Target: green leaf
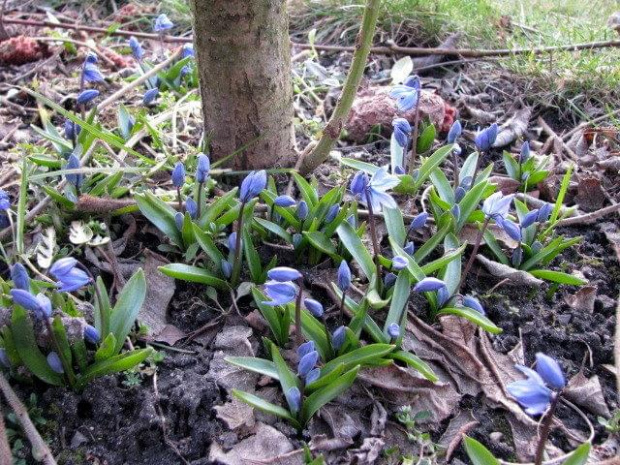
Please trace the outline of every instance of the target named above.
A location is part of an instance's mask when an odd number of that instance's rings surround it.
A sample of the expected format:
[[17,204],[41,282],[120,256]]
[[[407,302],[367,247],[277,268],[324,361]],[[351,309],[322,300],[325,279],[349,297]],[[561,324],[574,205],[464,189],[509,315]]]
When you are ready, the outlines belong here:
[[272,222],[261,218],[255,217],[253,220],[259,225],[270,232],[278,236],[290,244],[292,243],[292,238],[291,234],[287,232],[284,228]]
[[491,320],[477,311],[469,308],[455,308],[444,308],[437,313],[438,316],[443,315],[455,315],[464,318],[485,330],[493,334],[500,334],[503,330],[495,325]]
[[[468,156],[463,164],[459,173],[459,184],[467,177],[471,177],[473,178],[476,167],[478,163],[479,156],[479,152],[473,152]],[[472,183],[476,181],[472,179]]]
[[143,215],[169,238],[173,243],[179,247],[183,247],[183,239],[181,234],[176,225],[175,218],[176,211],[160,199],[149,192],[141,194],[135,194],[134,199]]
[[303,198],[307,203],[309,208],[314,207],[318,202],[318,196],[316,191],[302,176],[295,172],[293,172],[293,176]]
[[354,170],[363,171],[373,175],[380,169],[376,165],[354,159],[348,158],[341,158],[340,162],[344,165],[356,169]]
[[390,344],[375,343],[377,344],[370,344],[342,355],[326,363],[321,370],[321,375],[326,375],[336,368],[340,364],[344,365],[344,370],[347,371],[358,365],[362,366],[382,358],[386,355],[394,350],[395,346]]
[[568,285],[581,286],[587,284],[587,281],[567,273],[549,270],[539,269],[537,270],[530,270],[529,273],[537,278],[562,284]]
[[488,181],[481,181],[475,185],[470,189],[459,203],[461,214],[457,222],[457,232],[461,230],[470,217],[473,212],[477,209],[489,183]]
[[419,169],[419,173],[414,185],[414,192],[418,190],[421,185],[426,181],[431,174],[445,159],[452,151],[455,145],[451,144],[440,148],[429,157],[425,159]]
[[443,171],[439,169],[435,169],[430,176],[431,181],[438,193],[441,199],[446,203],[448,208],[454,204],[455,202],[454,192],[451,184],[447,177]]
[[438,378],[430,366],[425,362],[421,359],[415,355],[406,351],[400,350],[389,354],[390,358],[401,361],[405,363],[416,370],[421,374],[428,380],[432,382],[437,382]]
[[229,284],[225,281],[219,278],[210,272],[202,268],[180,263],[169,264],[158,268],[162,273],[173,278],[193,282],[205,284],[221,290],[225,290],[229,289]]
[[472,461],[473,465],[500,465],[500,463],[486,447],[476,440],[468,436],[464,436],[464,442],[465,448],[469,457]]
[[587,462],[591,448],[591,445],[588,441],[575,449],[570,455],[563,463],[563,465],[585,465]]
[[398,208],[384,208],[384,218],[386,226],[389,236],[393,238],[398,244],[404,244],[406,239],[407,233],[405,226],[404,221],[401,210]]
[[503,151],[502,157],[506,171],[510,178],[517,181],[521,183],[520,175],[519,171],[519,164],[511,154],[511,152]]
[[124,105],[120,104],[118,108],[118,112],[117,115],[119,130],[124,140],[128,140],[130,138],[131,134],[132,127],[131,122],[131,116]]
[[[461,278],[461,260],[451,260],[445,267],[440,274],[440,278],[445,282],[449,295],[454,295],[458,290]],[[453,234],[448,234],[444,241],[444,251],[458,249],[460,244],[458,238]],[[461,247],[467,246],[465,244]]]
[[308,240],[313,247],[322,252],[330,256],[333,260],[338,260],[339,256],[337,255],[335,247],[329,238],[319,231],[307,232],[304,231],[303,234]]
[[41,186],[45,193],[51,197],[55,201],[63,207],[69,210],[73,210],[75,206],[74,202],[73,202],[64,196],[57,190],[48,186],[43,185],[45,186]]
[[436,133],[436,129],[433,124],[429,124],[429,125],[425,127],[421,134],[419,135],[416,146],[418,154],[422,154],[430,150],[432,146],[435,139]]
[[420,264],[437,246],[444,238],[453,228],[453,220],[451,215],[449,215],[450,218],[442,225],[440,221],[439,230],[429,238],[420,248],[415,251],[414,255],[414,259]]
[[302,423],[305,425],[320,408],[337,397],[351,387],[357,376],[360,367],[357,366],[342,375],[334,382],[308,396],[304,402],[301,413]]
[[299,389],[300,387],[300,381],[295,374],[288,366],[281,355],[278,347],[273,344],[270,347],[272,357],[278,376],[279,381],[282,388],[283,393],[287,393],[291,389],[295,387]]
[[60,316],[57,315],[53,320],[52,325],[52,329],[58,350],[62,353],[61,361],[62,359],[66,360],[69,365],[67,368],[65,365],[65,371],[72,371],[72,364],[73,362],[72,357],[71,346],[70,346],[65,327]]
[[[442,268],[450,263],[460,257],[462,253],[465,249],[467,245],[466,242],[459,247],[445,252],[443,256],[433,261],[421,266],[422,272],[427,276],[436,271]],[[458,240],[455,242],[450,242],[458,245]],[[460,267],[460,262],[458,262],[458,266]]]
[[[215,222],[222,213],[228,209],[230,211],[231,208],[237,204],[234,198],[239,188],[235,187],[209,205],[205,212],[198,221],[199,226],[203,229],[210,223]],[[233,221],[237,216],[233,215]],[[238,216],[238,209],[237,214]]]
[[233,389],[232,394],[233,396],[246,403],[252,407],[269,414],[285,419],[298,429],[300,427],[299,422],[292,416],[290,412],[282,407],[273,404],[253,394],[235,389]]
[[[411,290],[409,278],[407,272],[399,272],[395,283],[389,310],[384,325],[384,333],[388,338],[387,330],[390,325],[395,323],[400,326],[403,314],[406,310]],[[405,329],[401,327],[401,335]]]
[[113,357],[97,362],[90,366],[78,380],[78,387],[82,388],[92,380],[99,377],[128,370],[141,363],[152,353],[153,349],[149,347],[144,349],[136,350],[117,355]]
[[218,268],[221,266],[221,262],[224,260],[224,256],[216,246],[213,241],[211,237],[201,229],[199,225],[193,223],[193,230],[194,236],[201,249],[205,252],[210,259]]
[[551,215],[549,221],[550,225],[554,225],[558,218],[560,211],[563,206],[563,202],[566,195],[568,191],[570,185],[570,181],[572,174],[573,167],[572,163],[569,167],[562,180],[561,186]]
[[13,311],[11,321],[11,332],[13,336],[13,341],[20,358],[26,367],[36,376],[45,382],[55,386],[59,386],[63,385],[63,377],[51,369],[44,354],[40,350],[37,344],[32,323],[25,309],[15,304]]
[[341,364],[333,370],[324,375],[321,371],[320,377],[309,385],[305,387],[305,392],[310,393],[322,388],[330,384],[336,380],[344,371],[344,365]]
[[351,225],[347,222],[343,222],[337,229],[337,233],[342,243],[357,262],[365,275],[369,281],[371,280],[376,271],[374,262],[372,257]]
[[97,291],[96,294],[97,299],[96,301],[97,305],[94,320],[95,318],[95,327],[99,332],[101,334],[108,334],[110,331],[110,320],[112,308],[110,302],[106,286],[101,276],[98,276],[96,282]]
[[117,343],[116,339],[113,333],[109,333],[107,337],[103,341],[99,347],[95,354],[95,359],[97,362],[105,360],[115,355],[115,350]]
[[146,296],[146,280],[142,269],[138,269],[124,286],[111,313],[110,322],[110,330],[114,335],[116,339],[115,353],[119,354],[131,329],[138,316],[138,315]]
[[252,237],[249,232],[249,228],[243,227],[242,239],[243,238],[242,244],[245,256],[252,281],[256,283],[261,283],[264,281],[263,270],[259,254],[253,243]]
[[275,363],[265,359],[254,357],[226,357],[225,361],[236,366],[246,369],[250,371],[264,375],[279,381],[279,375]]

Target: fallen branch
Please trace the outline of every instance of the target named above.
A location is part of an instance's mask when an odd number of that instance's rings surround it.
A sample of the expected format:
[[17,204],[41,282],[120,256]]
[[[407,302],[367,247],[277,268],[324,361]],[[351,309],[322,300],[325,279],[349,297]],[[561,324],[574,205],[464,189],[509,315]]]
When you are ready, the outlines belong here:
[[610,214],[620,211],[620,202],[612,205],[605,207],[593,212],[586,214],[569,218],[561,219],[563,220],[558,221],[557,226],[566,226],[575,225],[590,224],[596,221],[597,219]]
[[39,433],[29,417],[27,409],[15,393],[4,376],[0,372],[0,389],[7,403],[11,408],[15,414],[23,430],[32,446],[32,454],[35,460],[42,462],[46,465],[57,465],[57,464],[48,446]]

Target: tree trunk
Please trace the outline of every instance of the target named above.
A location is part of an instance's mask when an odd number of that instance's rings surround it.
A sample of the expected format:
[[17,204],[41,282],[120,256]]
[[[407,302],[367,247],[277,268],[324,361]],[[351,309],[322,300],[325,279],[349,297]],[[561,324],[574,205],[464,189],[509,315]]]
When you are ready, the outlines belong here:
[[290,44],[288,32],[288,17],[285,0],[191,0],[194,22],[194,39],[200,80],[205,132],[211,139],[211,156],[215,161],[242,149],[227,165],[237,169],[276,168],[294,164],[292,121],[293,114],[290,63]]

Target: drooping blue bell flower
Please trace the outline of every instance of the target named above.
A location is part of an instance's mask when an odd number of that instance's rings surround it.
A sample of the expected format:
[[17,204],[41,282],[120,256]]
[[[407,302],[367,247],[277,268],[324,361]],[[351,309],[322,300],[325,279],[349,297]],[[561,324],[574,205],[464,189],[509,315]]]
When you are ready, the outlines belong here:
[[282,195],[277,197],[274,201],[274,205],[285,208],[290,207],[296,204],[296,200],[291,197],[291,196],[286,195]]
[[318,368],[314,368],[307,374],[304,381],[305,381],[305,386],[312,384],[312,383],[320,378],[320,369]]
[[132,52],[133,57],[138,61],[141,61],[144,55],[144,50],[141,44],[136,37],[132,36],[131,35],[128,42]]
[[208,156],[203,153],[198,155],[197,162],[197,166],[195,178],[196,178],[196,182],[201,183],[201,184],[205,182],[208,176],[210,169],[210,161]]
[[536,353],[536,371],[547,385],[554,390],[562,390],[566,385],[566,381],[563,372],[561,368],[556,360],[542,353]]
[[396,176],[388,173],[386,168],[379,168],[367,183],[367,176],[364,172],[362,175],[356,174],[351,184],[351,191],[360,198],[361,203],[367,204],[369,197],[373,211],[377,212],[385,208],[396,208],[398,207],[393,197],[386,192],[400,184],[400,179]]
[[221,267],[223,275],[227,278],[230,278],[232,274],[233,267],[231,263],[230,262],[226,260],[222,260],[221,263]]
[[153,30],[156,33],[161,33],[164,31],[171,29],[174,25],[170,19],[168,18],[166,14],[160,14],[156,19],[154,23]]
[[460,136],[462,132],[462,126],[459,120],[456,120],[452,125],[448,133],[447,139],[447,143],[450,144],[454,144]]
[[400,326],[396,323],[392,323],[388,326],[387,331],[388,335],[393,339],[397,339],[400,335]]
[[420,229],[424,227],[430,215],[426,212],[422,212],[414,217],[410,224],[409,229],[409,231],[412,231]]
[[184,44],[182,48],[181,56],[184,60],[184,58],[193,57],[195,56],[194,48],[192,44]]
[[403,118],[397,118],[392,121],[393,129],[393,133],[396,140],[399,145],[404,148],[407,147],[409,139],[412,129],[410,124],[407,119]]
[[227,245],[230,252],[233,253],[235,252],[236,248],[237,232],[235,231],[229,235],[227,242]]
[[518,159],[519,163],[522,164],[526,162],[529,159],[531,151],[529,142],[525,141],[522,145],[520,151]]
[[406,174],[406,173],[405,169],[401,166],[395,166],[393,174],[398,175],[402,175]]
[[319,302],[315,300],[307,297],[304,301],[304,306],[313,316],[317,318],[321,318],[324,313],[324,309],[323,305]]
[[144,105],[147,106],[151,105],[158,97],[159,95],[159,88],[158,90],[157,86],[146,91],[143,96],[143,100],[142,100]]
[[88,342],[92,344],[98,344],[101,338],[100,335],[99,331],[94,327],[90,325],[86,325],[84,329],[84,339]]
[[95,89],[86,89],[79,94],[76,100],[78,104],[82,105],[90,102],[99,96],[99,91]]
[[498,127],[497,123],[493,123],[492,125],[477,133],[475,137],[475,144],[479,152],[485,152],[491,149],[496,140],[498,133]]
[[184,223],[184,214],[181,212],[176,212],[174,217],[176,226],[179,231],[182,231]]
[[253,171],[247,175],[245,179],[242,182],[240,189],[240,198],[243,203],[246,203],[257,196],[266,188],[267,180],[267,175],[265,170],[258,171]]
[[526,375],[527,379],[514,382],[507,385],[507,391],[513,396],[529,415],[540,415],[544,413],[549,406],[554,395],[553,391],[546,386],[543,380],[537,372],[526,367],[518,365],[515,367]]
[[72,140],[78,136],[81,130],[81,127],[72,121],[68,119],[66,119],[64,123],[64,132],[65,136],[68,140]]
[[304,357],[307,354],[313,351],[315,351],[315,344],[313,340],[311,340],[304,343],[300,344],[297,350],[297,354],[300,359]]
[[13,283],[15,288],[24,290],[29,292],[30,288],[30,278],[26,269],[21,263],[15,263],[11,268],[10,272]]
[[285,282],[269,281],[264,285],[265,293],[271,300],[262,302],[263,304],[273,306],[285,305],[291,302],[296,298],[298,291],[297,287],[291,282]]
[[521,265],[523,258],[523,251],[522,247],[517,247],[513,252],[511,258],[511,262],[513,266],[514,267],[518,267]]
[[341,348],[345,341],[346,332],[344,326],[340,326],[332,333],[331,342],[333,349],[337,351]]
[[525,229],[532,225],[537,221],[539,211],[540,210],[536,209],[527,213],[523,218],[520,225],[522,229]]
[[460,219],[461,211],[459,204],[454,204],[451,209],[451,212],[457,222]]
[[185,205],[186,210],[189,214],[192,219],[196,219],[196,218],[198,211],[198,206],[196,202],[192,197],[188,197],[186,200]]
[[47,355],[46,359],[49,366],[53,371],[59,374],[63,374],[64,373],[64,369],[60,358],[57,352],[53,351]]
[[459,202],[463,199],[467,192],[462,186],[458,186],[455,190],[454,194],[455,200],[455,202]]
[[503,218],[499,215],[496,219],[497,224],[506,232],[509,237],[518,242],[520,242],[522,238],[521,229],[517,224],[508,219]]
[[431,277],[426,277],[420,281],[414,286],[413,291],[421,293],[422,292],[430,292],[437,291],[441,288],[446,286],[445,282],[437,278]]
[[183,163],[179,161],[176,163],[172,172],[172,181],[173,185],[177,188],[181,188],[185,182],[186,174],[185,167]]
[[505,219],[510,209],[510,206],[514,196],[510,195],[505,196],[500,192],[496,192],[487,198],[483,203],[482,210],[486,217],[494,219],[497,221],[498,218]]
[[408,261],[405,257],[399,256],[395,256],[392,260],[392,269],[398,271],[403,269],[408,266]]
[[297,371],[299,376],[303,378],[315,367],[317,362],[318,362],[319,356],[318,352],[316,351],[311,351],[303,356],[299,361]]
[[309,208],[307,203],[303,200],[301,201],[300,201],[297,208],[296,213],[297,218],[303,221],[304,220],[308,217],[309,212]]
[[299,233],[295,233],[292,237],[292,243],[294,247],[294,248],[298,248],[300,246],[303,239],[303,235]]
[[395,86],[390,90],[389,96],[396,99],[397,110],[402,113],[405,113],[415,108],[419,98],[421,86],[419,78],[416,76],[412,76],[406,80],[404,84]]
[[302,278],[303,276],[298,270],[288,267],[283,266],[277,267],[271,269],[267,272],[267,276],[274,281],[281,282],[294,281]]
[[363,171],[358,171],[354,176],[351,182],[350,187],[351,192],[355,195],[360,197],[365,196],[365,192],[368,186],[369,178],[367,174]]
[[55,262],[50,268],[50,273],[57,281],[56,285],[59,289],[59,292],[72,292],[81,288],[91,283],[91,278],[85,271],[79,268],[77,260],[71,257],[65,257]]
[[337,274],[337,284],[339,288],[342,292],[346,292],[351,285],[352,278],[351,271],[346,261],[342,260],[339,266]]
[[[73,185],[77,188],[81,187],[84,181],[84,173],[75,173],[73,174],[66,174],[65,177],[68,182]],[[80,161],[76,155],[72,153],[69,157],[66,167],[67,170],[76,170],[81,168]]]
[[397,279],[397,275],[391,272],[387,273],[383,279],[384,286],[387,288],[391,288],[395,283]]
[[448,290],[446,286],[443,286],[438,289],[437,294],[437,302],[439,307],[441,308],[445,306],[447,304],[451,297],[451,295]]
[[285,396],[291,412],[296,413],[300,411],[301,405],[301,394],[300,390],[296,387],[291,387],[285,392]]
[[326,215],[325,219],[325,223],[331,223],[336,217],[339,214],[340,210],[340,206],[336,204],[330,207]]
[[537,218],[537,222],[542,223],[544,223],[548,221],[552,212],[554,208],[553,204],[547,203],[546,202],[539,208],[539,212]]
[[49,318],[52,312],[51,301],[44,294],[39,294],[36,296],[25,290],[21,289],[12,289],[10,292],[14,302],[27,310],[32,311],[37,318],[40,319]]
[[86,62],[82,68],[83,78],[84,82],[100,82],[105,80],[104,76],[96,65],[92,63]]
[[403,251],[409,255],[413,255],[413,254],[415,250],[415,246],[413,242],[411,241],[410,241],[406,243],[403,249]]
[[483,307],[479,301],[479,300],[472,296],[468,295],[466,295],[463,299],[463,306],[469,308],[470,308],[478,312],[483,315],[486,315],[485,309]]

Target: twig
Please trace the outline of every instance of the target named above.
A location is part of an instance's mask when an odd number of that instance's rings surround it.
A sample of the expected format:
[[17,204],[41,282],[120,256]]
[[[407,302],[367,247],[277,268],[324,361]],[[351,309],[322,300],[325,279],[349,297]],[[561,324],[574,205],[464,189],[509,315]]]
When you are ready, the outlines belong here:
[[124,96],[131,90],[138,86],[171,64],[181,53],[181,49],[179,48],[167,59],[151,69],[138,78],[114,93],[106,99],[97,105],[97,110],[100,111]]
[[0,407],[0,465],[12,465],[12,456],[11,449],[9,444],[4,421],[4,415],[1,404]]
[[348,117],[364,73],[368,56],[370,52],[379,11],[380,0],[367,0],[362,20],[362,25],[356,40],[356,45],[352,50],[354,54],[351,66],[336,107],[330,120],[323,131],[323,135],[314,150],[304,158],[301,167],[301,173],[308,173],[324,162],[335,143],[339,138],[345,123]]
[[558,141],[573,161],[578,162],[579,158],[573,150],[569,148],[562,138],[556,134],[553,130],[546,122],[542,117],[538,117],[538,122],[546,133],[552,138]]
[[2,373],[0,373],[0,390],[4,396],[8,404],[14,412],[28,439],[32,446],[32,454],[35,460],[43,462],[46,465],[57,465],[57,464],[48,446],[40,435],[29,417],[27,409],[15,393]]
[[620,202],[612,205],[605,207],[593,212],[586,214],[569,218],[566,218],[558,221],[556,226],[565,226],[585,224],[589,224],[595,222],[597,219],[612,213],[620,211]]

